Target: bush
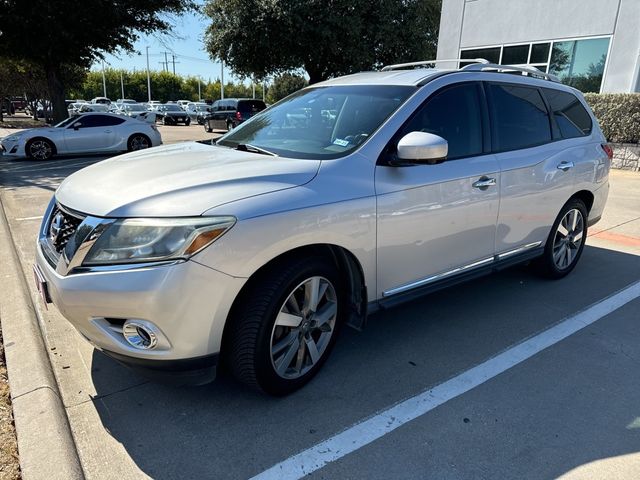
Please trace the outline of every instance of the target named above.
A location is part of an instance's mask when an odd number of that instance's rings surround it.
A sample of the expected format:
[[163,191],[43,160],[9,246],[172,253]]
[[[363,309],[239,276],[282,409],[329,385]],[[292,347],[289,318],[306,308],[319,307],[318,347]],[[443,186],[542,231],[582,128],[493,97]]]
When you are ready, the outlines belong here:
[[618,143],[640,143],[640,93],[622,94],[603,94],[589,93],[584,95],[592,109],[608,141]]

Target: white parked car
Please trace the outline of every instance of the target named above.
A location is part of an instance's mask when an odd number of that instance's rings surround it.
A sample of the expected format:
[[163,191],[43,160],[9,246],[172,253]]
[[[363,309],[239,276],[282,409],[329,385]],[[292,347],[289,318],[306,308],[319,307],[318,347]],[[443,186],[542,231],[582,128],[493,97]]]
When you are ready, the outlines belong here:
[[4,156],[15,157],[26,157],[36,160],[47,160],[56,155],[133,151],[160,145],[162,141],[161,136],[155,125],[135,119],[119,115],[104,113],[87,113],[79,116],[71,117],[53,127],[29,129],[5,137],[0,140],[0,146]]
[[[108,355],[141,371],[193,383],[211,381],[221,357],[239,381],[280,396],[301,387],[317,373],[331,352],[342,325],[364,326],[366,314],[517,263],[532,261],[548,278],[562,278],[574,269],[586,244],[588,228],[600,219],[608,196],[611,150],[581,93],[538,70],[492,65],[485,61],[455,70],[424,68],[361,73],[333,79],[301,90],[247,120],[211,145],[194,142],[127,154],[88,167],[63,180],[45,213],[38,242],[36,278],[44,300],[53,302],[82,335]],[[460,301],[464,301],[464,288],[458,287]],[[477,321],[483,321],[480,304]]]

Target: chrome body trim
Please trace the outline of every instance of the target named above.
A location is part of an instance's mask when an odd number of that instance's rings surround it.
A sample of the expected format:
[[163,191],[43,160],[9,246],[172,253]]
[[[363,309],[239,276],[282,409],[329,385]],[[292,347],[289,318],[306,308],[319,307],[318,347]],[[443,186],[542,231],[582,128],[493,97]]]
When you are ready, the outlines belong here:
[[382,297],[387,297],[423,286],[448,277],[485,265],[489,264],[494,262],[494,257],[489,257],[484,259],[438,274],[397,287],[382,292]]
[[504,252],[496,255],[496,259],[499,260],[518,254],[537,247],[543,243],[540,241],[524,245],[515,249]]

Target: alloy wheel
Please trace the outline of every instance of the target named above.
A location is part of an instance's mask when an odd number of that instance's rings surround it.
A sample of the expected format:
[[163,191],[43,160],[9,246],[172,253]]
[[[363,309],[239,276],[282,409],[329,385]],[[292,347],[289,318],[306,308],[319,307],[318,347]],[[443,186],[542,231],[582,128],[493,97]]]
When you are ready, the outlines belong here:
[[132,151],[144,149],[149,148],[149,141],[144,137],[140,135],[136,135],[131,139],[130,143],[131,149]]
[[288,379],[295,379],[304,375],[321,359],[329,344],[335,329],[337,316],[337,298],[335,289],[331,282],[323,277],[315,276],[303,281],[291,292],[282,306],[277,316],[272,330],[270,346],[271,361],[275,371],[280,377]]
[[553,246],[553,259],[556,266],[559,270],[564,270],[570,267],[576,258],[581,245],[584,240],[584,219],[581,211],[575,208],[568,210],[558,225],[555,236]]
[[30,144],[29,149],[30,156],[35,159],[40,160],[45,160],[51,157],[52,153],[52,148],[50,144],[46,141],[42,140],[36,140]]

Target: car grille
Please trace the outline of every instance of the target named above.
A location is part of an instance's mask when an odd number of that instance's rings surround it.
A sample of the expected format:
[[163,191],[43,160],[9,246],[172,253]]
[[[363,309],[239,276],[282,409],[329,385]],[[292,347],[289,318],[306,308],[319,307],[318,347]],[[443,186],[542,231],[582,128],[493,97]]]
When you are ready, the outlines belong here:
[[85,218],[78,215],[73,215],[63,210],[57,206],[53,208],[48,224],[47,231],[47,240],[53,249],[59,254],[63,251],[69,240],[75,233],[78,227]]

